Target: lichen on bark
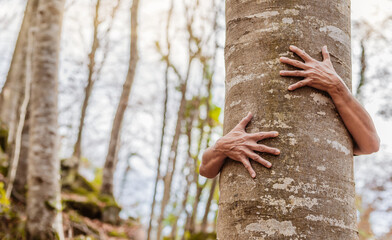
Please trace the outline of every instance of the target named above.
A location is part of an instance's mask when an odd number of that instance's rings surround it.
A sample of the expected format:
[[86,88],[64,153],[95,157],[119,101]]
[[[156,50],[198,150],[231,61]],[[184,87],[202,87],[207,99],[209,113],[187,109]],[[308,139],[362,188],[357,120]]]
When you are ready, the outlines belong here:
[[228,159],[220,174],[220,197],[218,223],[218,239],[357,239],[356,217],[354,198],[352,140],[337,112],[329,96],[325,93],[308,87],[289,92],[286,87],[299,79],[279,77],[279,70],[293,68],[280,64],[279,57],[284,56],[300,59],[288,51],[290,45],[295,45],[303,49],[316,59],[321,60],[321,46],[327,45],[331,53],[331,58],[337,72],[351,88],[350,14],[350,4],[349,0],[339,1],[296,1],[226,0],[226,45],[225,50],[226,72],[226,88],[224,133],[228,132],[250,111],[255,115],[247,128],[247,132],[267,131],[274,130],[280,133],[279,138],[263,141],[263,143],[281,149],[281,155],[277,157],[265,154],[260,155],[273,163],[272,169],[267,169],[256,163],[251,163],[258,175],[253,180],[241,164]]

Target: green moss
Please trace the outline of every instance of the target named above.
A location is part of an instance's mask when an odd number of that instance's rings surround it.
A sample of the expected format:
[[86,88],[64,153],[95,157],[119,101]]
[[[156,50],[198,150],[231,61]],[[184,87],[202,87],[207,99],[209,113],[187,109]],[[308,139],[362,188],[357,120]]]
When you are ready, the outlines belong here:
[[104,194],[100,194],[98,197],[98,198],[101,202],[105,203],[106,206],[110,206],[119,207],[119,206],[115,200],[113,196],[108,195]]
[[202,232],[190,234],[191,233],[186,232],[186,240],[215,240],[216,238],[216,234],[215,232],[211,233],[204,233]]
[[122,232],[118,232],[113,230],[114,231],[110,231],[108,234],[109,236],[114,237],[126,238],[129,237],[125,234],[127,233]]
[[72,211],[71,210],[68,214],[70,221],[77,223],[81,223],[83,222],[81,218],[76,212]]

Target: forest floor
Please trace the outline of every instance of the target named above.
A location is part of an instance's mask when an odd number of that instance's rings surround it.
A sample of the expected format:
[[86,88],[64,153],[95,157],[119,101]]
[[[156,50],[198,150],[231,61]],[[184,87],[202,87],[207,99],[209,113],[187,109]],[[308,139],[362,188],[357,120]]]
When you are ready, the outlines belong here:
[[[65,239],[73,239],[106,240],[133,239],[135,240],[144,239],[144,232],[141,225],[138,220],[130,218],[128,219],[123,219],[119,216],[121,208],[111,196],[102,196],[93,184],[78,174],[71,182],[63,182],[61,195],[62,199],[62,213],[63,227]],[[26,220],[26,206],[24,197],[17,199],[13,195],[10,200],[5,197],[4,183],[5,177],[0,172],[0,240],[22,240],[26,238],[25,228]]]

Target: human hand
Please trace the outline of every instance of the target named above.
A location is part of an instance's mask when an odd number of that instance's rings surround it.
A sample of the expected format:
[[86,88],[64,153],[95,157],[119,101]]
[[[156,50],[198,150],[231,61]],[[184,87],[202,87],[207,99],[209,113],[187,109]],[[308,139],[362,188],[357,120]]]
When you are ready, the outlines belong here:
[[285,57],[281,57],[280,61],[298,68],[303,70],[296,70],[290,71],[284,70],[280,71],[280,76],[293,77],[303,77],[304,79],[288,87],[289,90],[294,90],[301,87],[307,86],[315,88],[324,91],[328,92],[329,94],[342,84],[345,85],[340,77],[336,72],[331,62],[329,53],[326,45],[322,49],[323,61],[318,61],[309,56],[305,51],[291,45],[290,50],[295,53],[306,62],[303,62],[292,59]]
[[251,113],[247,113],[249,114],[239,122],[237,126],[233,128],[230,132],[223,137],[218,140],[216,144],[215,150],[221,152],[229,158],[242,163],[253,178],[255,178],[256,174],[250,163],[249,158],[263,165],[269,169],[272,165],[272,164],[258,155],[258,154],[253,151],[269,153],[276,155],[280,154],[280,150],[261,144],[256,143],[262,139],[277,137],[279,133],[274,131],[269,132],[247,133],[245,132],[245,128],[252,118],[253,117]]

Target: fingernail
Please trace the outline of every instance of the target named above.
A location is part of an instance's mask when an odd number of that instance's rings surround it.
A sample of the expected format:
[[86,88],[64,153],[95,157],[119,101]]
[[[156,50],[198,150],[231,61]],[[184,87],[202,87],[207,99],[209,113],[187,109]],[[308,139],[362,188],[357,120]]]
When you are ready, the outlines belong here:
[[290,86],[289,85],[288,90],[292,90],[292,86]]
[[251,175],[253,179],[254,178],[256,177],[256,174],[253,174]]
[[275,153],[278,154],[280,154],[280,150],[276,149]]
[[269,162],[267,164],[268,169],[269,168],[273,165]]
[[272,133],[276,136],[280,135],[279,134],[277,131],[275,131]]

